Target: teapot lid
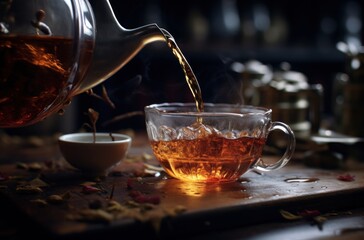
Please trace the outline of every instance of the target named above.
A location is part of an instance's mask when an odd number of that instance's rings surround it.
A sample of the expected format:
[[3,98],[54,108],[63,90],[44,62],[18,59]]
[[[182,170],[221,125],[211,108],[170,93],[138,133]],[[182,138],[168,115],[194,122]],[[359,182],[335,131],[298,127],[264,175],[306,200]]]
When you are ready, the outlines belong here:
[[275,72],[272,80],[270,84],[273,87],[279,90],[284,90],[288,92],[292,92],[310,88],[309,87],[308,80],[305,74],[301,73],[302,72],[294,71],[290,70],[290,64],[286,62],[282,62],[281,67],[282,71],[279,71]]
[[233,62],[231,65],[231,70],[234,72],[249,78],[251,80],[259,80],[260,84],[264,84],[263,85],[267,84],[271,81],[272,75],[273,74],[270,67],[268,65],[264,65],[264,64],[257,60],[250,60],[244,63],[237,62]]

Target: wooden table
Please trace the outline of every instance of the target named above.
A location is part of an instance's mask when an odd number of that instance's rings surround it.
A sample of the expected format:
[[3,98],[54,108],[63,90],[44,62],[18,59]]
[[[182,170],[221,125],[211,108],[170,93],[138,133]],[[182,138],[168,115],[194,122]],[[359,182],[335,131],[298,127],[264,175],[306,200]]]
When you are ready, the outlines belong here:
[[[149,158],[151,151],[144,136],[137,135],[128,159],[121,164],[108,177],[96,179],[76,171],[63,162],[57,148],[54,144],[9,149],[1,153],[0,182],[1,202],[0,239],[20,239],[31,234],[49,239],[74,239],[79,237],[90,239],[108,238],[117,239],[124,235],[148,239],[168,239],[172,238],[207,239],[229,238],[234,239],[346,239],[364,236],[364,164],[358,160],[345,163],[345,168],[333,170],[308,168],[295,158],[285,167],[279,170],[262,174],[253,171],[246,174],[236,183],[219,185],[215,184],[190,184],[163,176],[156,177],[143,173],[145,163],[156,164],[155,158]],[[89,216],[79,216],[90,209],[97,211],[101,210],[110,215],[95,217],[92,222]],[[29,183],[40,187],[41,191],[29,193],[18,188]],[[64,197],[63,201],[51,200],[50,196]],[[107,210],[111,203],[120,210]],[[34,162],[38,163],[42,169],[32,168]]]

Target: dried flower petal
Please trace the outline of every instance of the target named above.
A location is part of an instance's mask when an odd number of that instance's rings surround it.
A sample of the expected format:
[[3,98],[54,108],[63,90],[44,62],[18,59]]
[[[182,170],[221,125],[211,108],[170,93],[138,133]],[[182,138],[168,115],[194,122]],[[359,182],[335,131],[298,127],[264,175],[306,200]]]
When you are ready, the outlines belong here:
[[337,180],[344,181],[348,182],[355,181],[355,176],[353,175],[347,174],[343,174],[345,175],[340,175],[336,178],[339,179]]
[[135,202],[140,203],[147,203],[154,204],[156,205],[160,203],[160,197],[156,195],[150,195],[144,194],[139,191],[132,190],[129,194]]
[[298,211],[298,215],[304,217],[315,217],[320,215],[321,214],[320,211],[316,210],[304,210],[299,212]]
[[90,185],[84,185],[82,188],[82,193],[88,194],[93,193],[99,192],[102,190],[98,188]]

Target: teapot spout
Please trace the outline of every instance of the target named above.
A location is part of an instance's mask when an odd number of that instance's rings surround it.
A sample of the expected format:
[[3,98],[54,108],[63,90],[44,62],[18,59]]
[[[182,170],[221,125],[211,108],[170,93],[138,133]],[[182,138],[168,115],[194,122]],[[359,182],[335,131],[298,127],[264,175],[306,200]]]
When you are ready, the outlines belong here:
[[132,29],[127,29],[121,26],[114,13],[109,0],[89,0],[94,14],[96,25],[96,36],[92,60],[87,73],[80,85],[76,90],[74,95],[81,93],[101,83],[113,75],[134,57],[147,44],[158,41],[167,41],[161,29],[155,24],[151,24]]

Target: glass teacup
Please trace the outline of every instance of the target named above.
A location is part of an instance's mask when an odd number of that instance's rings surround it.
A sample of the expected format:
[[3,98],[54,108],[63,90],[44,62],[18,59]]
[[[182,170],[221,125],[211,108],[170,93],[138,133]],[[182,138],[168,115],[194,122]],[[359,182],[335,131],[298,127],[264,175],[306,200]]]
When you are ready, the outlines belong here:
[[[260,171],[269,171],[281,168],[286,165],[293,155],[295,147],[295,136],[289,126],[284,123],[271,120],[272,110],[260,107],[240,105],[204,103],[204,112],[198,112],[194,103],[164,103],[150,105],[145,107],[146,126],[148,135],[154,154],[161,165],[170,176],[186,181],[203,182],[232,182],[238,180],[241,175],[252,169],[256,169]],[[275,130],[283,131],[287,137],[287,146],[283,155],[276,163],[266,164],[262,159],[262,153],[269,133]]]

